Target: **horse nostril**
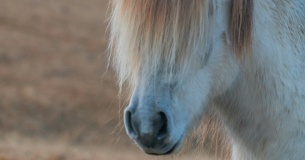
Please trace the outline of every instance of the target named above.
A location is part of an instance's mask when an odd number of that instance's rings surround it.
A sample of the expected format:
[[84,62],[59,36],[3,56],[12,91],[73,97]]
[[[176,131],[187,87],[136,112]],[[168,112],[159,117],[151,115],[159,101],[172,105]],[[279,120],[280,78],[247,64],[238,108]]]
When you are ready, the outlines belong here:
[[161,112],[159,114],[160,119],[158,127],[156,131],[157,131],[157,136],[158,140],[164,139],[166,137],[167,133],[167,119],[165,113]]
[[132,119],[132,113],[130,111],[126,110],[124,115],[124,119],[125,123],[124,121],[126,129],[126,130],[129,135],[134,138],[137,137],[137,133],[134,125]]

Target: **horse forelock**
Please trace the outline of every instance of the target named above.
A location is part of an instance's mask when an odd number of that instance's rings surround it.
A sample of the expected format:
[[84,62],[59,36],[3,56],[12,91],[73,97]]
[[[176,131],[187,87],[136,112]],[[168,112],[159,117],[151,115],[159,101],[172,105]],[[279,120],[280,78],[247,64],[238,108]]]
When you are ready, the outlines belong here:
[[[210,33],[206,33],[205,30],[210,27],[208,22],[210,13],[214,11],[213,7],[214,1],[210,0],[114,0],[114,5],[111,23],[111,44],[114,49],[113,59],[121,84],[128,79],[133,83],[139,71],[139,68],[149,68],[148,73],[158,73],[158,68],[162,67],[170,77],[176,68],[186,68],[187,60],[199,51],[206,48],[208,41],[206,40]],[[230,21],[229,28],[231,42],[236,54],[239,55],[244,48],[249,48],[251,43],[252,18],[253,6],[253,0],[230,0],[230,13],[228,17]]]

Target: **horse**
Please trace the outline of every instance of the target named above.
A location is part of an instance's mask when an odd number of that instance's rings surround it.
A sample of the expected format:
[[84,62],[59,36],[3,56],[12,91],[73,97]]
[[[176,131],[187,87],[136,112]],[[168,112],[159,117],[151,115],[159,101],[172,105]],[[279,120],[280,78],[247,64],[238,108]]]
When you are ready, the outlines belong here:
[[230,140],[231,160],[300,160],[305,158],[305,2],[301,0],[114,0],[111,4],[109,56],[118,78],[118,84],[121,88],[126,85],[130,96],[130,101],[124,112],[124,121],[126,132],[145,153],[156,155],[170,154],[179,151],[191,129],[197,126],[202,116],[209,110],[213,111]]

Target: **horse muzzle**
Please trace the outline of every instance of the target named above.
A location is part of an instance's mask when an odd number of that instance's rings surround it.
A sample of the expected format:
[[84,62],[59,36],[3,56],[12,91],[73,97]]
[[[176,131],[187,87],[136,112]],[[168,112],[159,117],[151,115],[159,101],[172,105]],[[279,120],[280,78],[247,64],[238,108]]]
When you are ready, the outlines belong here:
[[170,129],[168,121],[168,117],[166,113],[161,111],[157,111],[154,109],[148,110],[150,109],[145,109],[137,108],[136,110],[134,106],[130,106],[125,109],[124,118],[125,127],[128,135],[141,147],[144,152],[148,154],[159,155],[169,154],[176,150],[178,143],[174,143],[174,141],[170,134]]

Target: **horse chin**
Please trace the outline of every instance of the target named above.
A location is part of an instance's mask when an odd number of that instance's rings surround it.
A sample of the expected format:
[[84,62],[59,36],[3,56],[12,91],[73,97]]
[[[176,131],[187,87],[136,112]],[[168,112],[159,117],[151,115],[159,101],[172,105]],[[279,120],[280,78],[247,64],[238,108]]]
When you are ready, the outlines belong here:
[[176,143],[172,143],[164,144],[162,148],[147,148],[142,146],[138,144],[140,147],[146,154],[158,156],[161,155],[168,155],[173,154],[179,151],[180,150],[181,150],[184,140],[184,138],[179,139]]

